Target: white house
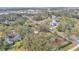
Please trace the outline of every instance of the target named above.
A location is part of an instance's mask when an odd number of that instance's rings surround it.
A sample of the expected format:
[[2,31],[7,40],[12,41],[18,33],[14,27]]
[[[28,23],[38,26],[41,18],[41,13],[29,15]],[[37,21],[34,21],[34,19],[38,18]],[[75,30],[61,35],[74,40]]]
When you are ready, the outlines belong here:
[[54,15],[52,15],[52,19],[55,20],[56,18],[56,16]]
[[57,23],[55,20],[51,20],[53,21],[49,24],[52,26],[53,26],[53,27],[58,25],[58,21]]
[[53,26],[53,27],[58,25],[58,22],[56,21],[57,17],[53,15],[52,16],[52,22],[50,22],[50,25]]

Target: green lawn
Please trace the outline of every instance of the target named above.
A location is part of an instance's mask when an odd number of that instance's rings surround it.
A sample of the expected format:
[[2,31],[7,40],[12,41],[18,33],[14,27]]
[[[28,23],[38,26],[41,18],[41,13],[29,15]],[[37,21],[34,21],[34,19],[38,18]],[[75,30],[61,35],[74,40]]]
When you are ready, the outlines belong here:
[[79,48],[78,48],[74,51],[79,51]]
[[74,44],[70,44],[62,49],[65,51],[66,51],[72,48],[73,46],[74,48]]

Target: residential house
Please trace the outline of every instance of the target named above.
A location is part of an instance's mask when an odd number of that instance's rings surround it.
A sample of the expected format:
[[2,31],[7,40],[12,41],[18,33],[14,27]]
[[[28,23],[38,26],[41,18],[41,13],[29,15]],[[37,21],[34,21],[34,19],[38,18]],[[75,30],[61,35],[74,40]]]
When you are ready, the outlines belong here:
[[21,38],[20,34],[17,33],[13,31],[12,33],[6,34],[5,39],[5,40],[8,44],[12,44],[16,41],[21,40]]

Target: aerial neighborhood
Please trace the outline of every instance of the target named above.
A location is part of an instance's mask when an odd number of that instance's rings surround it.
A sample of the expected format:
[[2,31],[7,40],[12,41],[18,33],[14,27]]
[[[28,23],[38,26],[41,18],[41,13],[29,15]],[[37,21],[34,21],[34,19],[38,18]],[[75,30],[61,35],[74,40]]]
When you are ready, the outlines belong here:
[[14,8],[10,8],[6,7],[8,8],[0,8],[0,51],[79,51],[79,8],[77,7],[50,7],[44,8],[46,7],[36,8],[21,8],[17,7],[17,8],[12,7]]

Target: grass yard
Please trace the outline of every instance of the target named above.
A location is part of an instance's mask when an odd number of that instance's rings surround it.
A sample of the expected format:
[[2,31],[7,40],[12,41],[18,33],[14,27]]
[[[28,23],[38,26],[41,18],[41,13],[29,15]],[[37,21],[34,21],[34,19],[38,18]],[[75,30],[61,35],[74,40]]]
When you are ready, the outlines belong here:
[[75,49],[77,50],[73,50],[75,51],[79,51],[79,48]]
[[70,44],[62,49],[65,51],[66,51],[70,49],[75,46],[74,44]]
[[0,32],[0,39],[3,35],[3,32]]

